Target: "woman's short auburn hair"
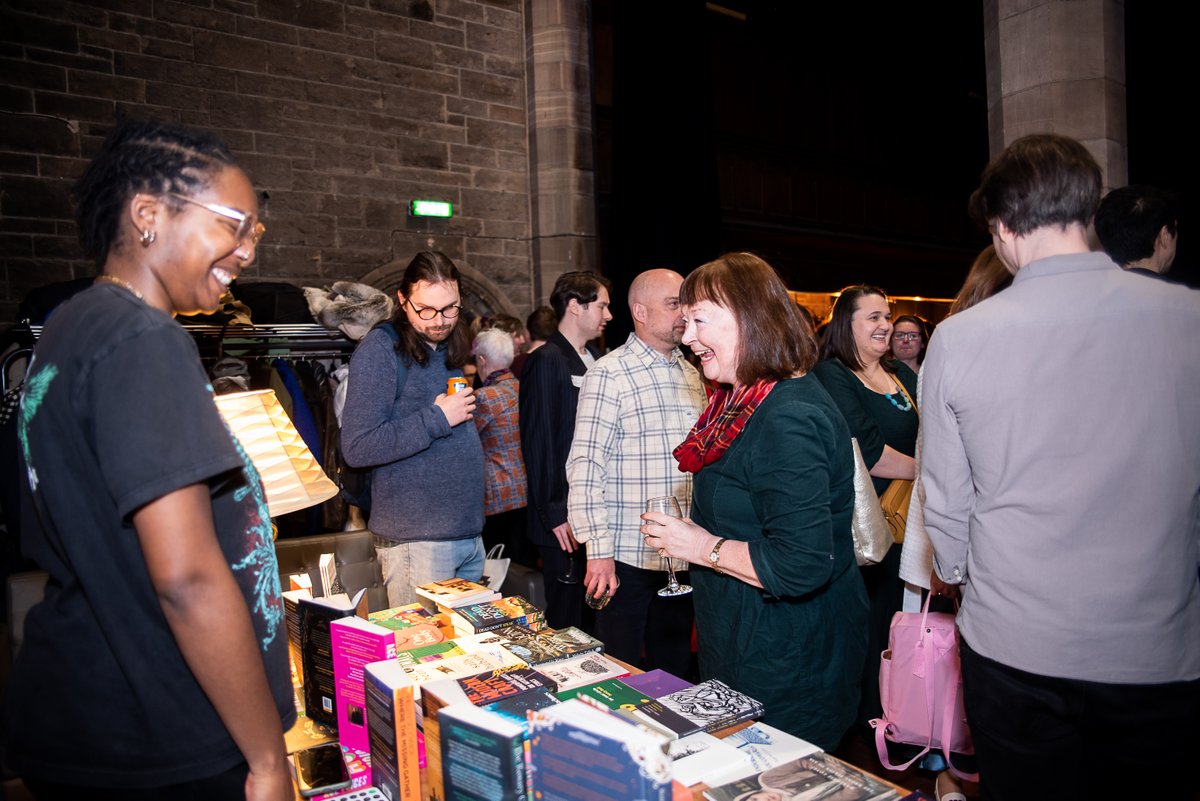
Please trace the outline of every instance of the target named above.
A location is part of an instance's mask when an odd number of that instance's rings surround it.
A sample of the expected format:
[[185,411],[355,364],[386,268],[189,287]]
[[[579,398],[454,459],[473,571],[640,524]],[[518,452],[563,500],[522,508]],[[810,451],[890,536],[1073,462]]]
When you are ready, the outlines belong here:
[[701,301],[709,301],[730,311],[738,325],[739,344],[737,380],[745,386],[761,379],[782,380],[810,370],[817,360],[816,344],[781,279],[768,263],[753,253],[729,253],[694,270],[684,281],[679,294],[681,304],[689,306]]

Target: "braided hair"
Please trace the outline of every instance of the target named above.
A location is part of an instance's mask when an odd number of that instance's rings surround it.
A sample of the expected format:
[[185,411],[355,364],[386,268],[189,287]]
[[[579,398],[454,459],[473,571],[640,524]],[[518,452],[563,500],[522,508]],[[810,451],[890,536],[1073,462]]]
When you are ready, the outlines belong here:
[[159,121],[130,119],[120,122],[109,134],[97,155],[74,186],[75,216],[84,253],[101,269],[120,235],[120,219],[124,208],[133,195],[141,192],[157,194],[172,192],[189,195],[204,187],[215,174],[236,164],[231,151],[219,138],[210,132]]

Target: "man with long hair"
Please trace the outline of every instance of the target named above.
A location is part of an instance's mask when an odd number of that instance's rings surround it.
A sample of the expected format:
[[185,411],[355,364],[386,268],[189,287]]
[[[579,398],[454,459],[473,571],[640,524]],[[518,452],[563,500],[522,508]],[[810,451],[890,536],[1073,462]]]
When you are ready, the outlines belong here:
[[458,269],[444,253],[428,251],[417,254],[407,267],[397,293],[398,305],[390,332],[381,326],[366,335],[352,357],[342,427],[343,456],[352,467],[373,467],[369,524],[376,537],[376,547],[392,607],[415,601],[414,586],[455,576],[477,581],[482,577],[484,551],[480,534],[483,524],[484,478],[483,452],[475,425],[470,424],[476,397],[469,387],[447,395],[447,379],[463,376],[462,367],[470,358],[470,347],[459,321],[462,309]]

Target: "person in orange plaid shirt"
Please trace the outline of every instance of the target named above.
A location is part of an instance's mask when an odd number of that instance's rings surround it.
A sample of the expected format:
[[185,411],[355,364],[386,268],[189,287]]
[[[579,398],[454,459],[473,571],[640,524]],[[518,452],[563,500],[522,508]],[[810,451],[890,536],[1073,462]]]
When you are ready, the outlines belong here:
[[489,549],[496,544],[504,544],[506,556],[531,565],[529,558],[523,558],[527,478],[521,451],[518,409],[518,381],[510,370],[515,354],[515,344],[511,335],[495,327],[479,332],[475,339],[473,348],[479,376],[483,379],[483,385],[476,394],[477,402],[474,419],[484,451],[485,475],[484,527],[482,533],[485,546]]

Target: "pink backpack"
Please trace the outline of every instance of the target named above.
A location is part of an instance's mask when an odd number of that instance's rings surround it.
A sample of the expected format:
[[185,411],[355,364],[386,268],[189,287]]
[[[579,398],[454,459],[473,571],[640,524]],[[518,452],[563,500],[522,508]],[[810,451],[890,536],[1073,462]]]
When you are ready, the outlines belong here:
[[[940,749],[953,773],[962,778],[977,782],[978,774],[965,774],[951,764],[951,753],[973,754],[974,750],[965,715],[961,689],[961,675],[955,615],[928,611],[931,594],[926,598],[921,613],[896,612],[891,623],[888,649],[882,653],[880,672],[880,689],[883,717],[872,720],[879,759],[889,770],[905,770],[932,749]],[[907,762],[895,766],[888,758],[886,740],[920,746],[922,750]]]

